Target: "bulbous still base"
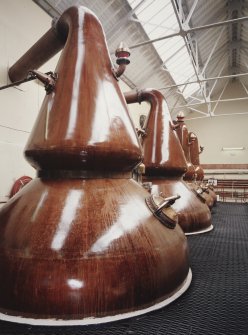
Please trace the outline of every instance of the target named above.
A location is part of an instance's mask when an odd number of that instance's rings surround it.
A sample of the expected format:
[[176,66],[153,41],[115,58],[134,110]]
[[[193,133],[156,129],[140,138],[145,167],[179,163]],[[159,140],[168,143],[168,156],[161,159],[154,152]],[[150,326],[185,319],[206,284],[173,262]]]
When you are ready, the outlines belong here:
[[210,188],[209,189],[209,193],[213,200],[213,206],[216,206],[217,202],[217,196],[215,192],[215,191]]
[[98,318],[92,317],[83,319],[73,320],[51,319],[38,319],[21,317],[4,314],[0,312],[0,320],[17,323],[34,325],[53,326],[64,326],[85,325],[89,325],[105,323],[112,322],[129,318],[134,317],[154,311],[164,307],[176,300],[178,298],[187,290],[191,283],[192,279],[192,272],[190,268],[188,274],[180,288],[176,292],[166,299],[149,307],[135,311],[117,315],[109,316]]
[[[201,195],[201,196],[205,201],[206,205],[209,207],[210,211],[214,205],[214,199],[210,192],[209,188],[208,190],[203,192]],[[202,186],[199,185],[202,183],[192,182],[186,182],[190,189],[197,191],[198,188]]]
[[36,178],[11,199],[0,211],[0,269],[0,319],[22,323],[55,325],[86,324],[111,321],[145,313],[153,309],[160,308],[179,296],[189,285],[191,276],[189,268],[187,240],[179,225],[174,229],[170,229],[161,224],[152,214],[146,205],[145,199],[149,194],[137,183],[131,179],[113,179],[43,180]]
[[162,193],[166,197],[178,194],[181,196],[172,206],[178,215],[178,223],[181,227],[185,234],[198,234],[208,232],[213,229],[211,221],[211,214],[209,209],[207,205],[202,202],[197,196],[189,187],[186,183],[179,178],[161,179],[163,178],[158,179],[158,178],[145,176],[144,182],[152,181],[152,185],[151,194],[158,194]]

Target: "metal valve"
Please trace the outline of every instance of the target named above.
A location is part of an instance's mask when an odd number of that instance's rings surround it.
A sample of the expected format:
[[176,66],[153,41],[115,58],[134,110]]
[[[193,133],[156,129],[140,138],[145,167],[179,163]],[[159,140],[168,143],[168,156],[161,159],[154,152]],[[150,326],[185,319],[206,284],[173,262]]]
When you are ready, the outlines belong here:
[[145,174],[145,165],[142,163],[139,164],[139,165],[134,168],[133,173],[133,178],[140,184],[142,184],[142,175]]
[[51,72],[47,74],[36,70],[31,70],[33,71],[29,71],[29,75],[33,75],[44,84],[46,92],[46,94],[50,94],[54,89],[55,87],[56,81],[58,77],[56,73]]
[[140,163],[137,168],[137,170],[138,174],[143,175],[141,174],[145,174],[145,164],[144,163]]
[[117,58],[116,63],[119,65],[123,64],[128,65],[130,62],[129,58],[130,56],[130,51],[126,44],[123,42],[121,42],[116,50],[115,55]]
[[146,130],[142,129],[136,128],[136,132],[138,136],[142,136],[140,137],[142,138],[147,136],[147,134]]
[[203,192],[208,193],[209,193],[209,190],[207,184],[203,184],[203,183],[199,186],[202,188]]
[[160,195],[152,195],[146,198],[146,203],[148,207],[156,218],[163,224],[167,227],[172,229],[175,228],[177,221],[177,214],[171,206],[171,205],[175,203],[176,200],[180,198],[180,195],[177,195],[165,198]]
[[0,89],[1,90],[20,85],[21,84],[37,79],[38,79],[45,85],[45,89],[48,95],[49,94],[54,90],[54,89],[56,81],[58,77],[58,75],[57,74],[50,71],[50,72],[43,73],[35,70],[30,70],[27,75],[27,77],[21,80],[13,82],[7,85],[1,86]]
[[114,69],[112,70],[115,77],[117,79],[123,74],[126,68],[126,64],[127,66],[130,62],[129,58],[130,56],[130,51],[126,44],[123,42],[121,42],[115,52],[115,56],[117,57],[116,62],[119,66],[117,69]]
[[144,188],[145,189],[150,193],[151,193],[152,187],[152,182],[145,182],[143,183],[142,184],[142,185]]
[[193,191],[202,202],[205,203],[206,201],[205,197],[204,196],[204,191],[200,186],[198,187],[193,188]]

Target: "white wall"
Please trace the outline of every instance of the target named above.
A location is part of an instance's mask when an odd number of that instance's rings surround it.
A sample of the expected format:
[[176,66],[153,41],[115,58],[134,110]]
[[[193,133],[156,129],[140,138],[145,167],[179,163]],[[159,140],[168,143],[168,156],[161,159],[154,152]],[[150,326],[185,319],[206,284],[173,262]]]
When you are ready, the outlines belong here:
[[140,129],[140,124],[139,120],[141,115],[143,115],[147,116],[149,113],[150,108],[150,104],[145,102],[142,102],[142,104],[137,103],[128,105],[129,113],[136,128]]
[[[232,113],[248,113],[248,100],[242,100],[244,101],[225,102],[219,103],[215,111],[216,116],[186,121],[189,130],[194,131],[197,135],[199,140],[199,144],[205,148],[200,158],[202,164],[248,164],[248,114],[244,115],[229,115]],[[228,99],[236,97],[244,97],[246,94],[243,88],[238,80],[229,83],[221,99]],[[222,147],[245,147],[245,150],[239,151],[221,151]],[[190,113],[187,118],[192,118],[202,116],[198,113]],[[217,99],[219,97],[213,97],[213,99]],[[221,115],[222,114],[230,114],[228,115]]]
[[[35,171],[25,160],[23,156],[23,150],[37,115],[42,100],[45,94],[44,88],[33,81],[22,85],[17,88],[11,88],[0,91],[0,174],[0,202],[6,201],[14,181],[24,175],[35,176]],[[51,18],[33,2],[30,0],[9,0],[7,1],[0,1],[0,43],[1,47],[0,60],[0,86],[5,85],[9,82],[7,71],[9,67],[37,41],[51,26]],[[44,66],[40,69],[44,71],[54,70],[57,62],[58,56],[56,56]]]

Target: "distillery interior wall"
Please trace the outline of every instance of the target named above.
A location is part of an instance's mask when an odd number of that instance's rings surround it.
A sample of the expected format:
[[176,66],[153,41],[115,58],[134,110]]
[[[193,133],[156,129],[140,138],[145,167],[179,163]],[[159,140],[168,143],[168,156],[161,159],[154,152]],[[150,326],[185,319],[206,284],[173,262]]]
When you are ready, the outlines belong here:
[[[202,116],[200,113],[191,113],[186,117],[195,119],[186,121],[188,128],[193,131],[198,135],[200,145],[204,146],[204,150],[200,157],[202,164],[248,164],[248,138],[247,134],[248,114],[237,114],[240,113],[248,113],[248,100],[235,100],[237,101],[226,102],[222,102],[218,104],[214,112],[215,116],[206,118],[196,118]],[[229,82],[221,99],[242,98],[247,96],[246,92],[238,79]],[[244,147],[244,150],[222,151],[223,146],[231,148],[236,147]],[[212,100],[217,100],[218,96],[212,98]],[[212,104],[212,108],[214,108],[216,104]],[[238,113],[235,115],[229,115],[233,113]]]

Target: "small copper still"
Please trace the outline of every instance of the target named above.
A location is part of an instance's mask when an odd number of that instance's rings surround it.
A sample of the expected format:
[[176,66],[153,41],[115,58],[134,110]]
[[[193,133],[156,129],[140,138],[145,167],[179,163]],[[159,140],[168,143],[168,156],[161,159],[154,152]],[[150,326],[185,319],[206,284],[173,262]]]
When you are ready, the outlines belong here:
[[[145,203],[150,194],[131,178],[132,169],[140,163],[142,156],[140,145],[128,113],[126,103],[117,83],[117,78],[121,71],[114,72],[101,24],[95,15],[85,7],[71,7],[63,13],[57,22],[10,70],[11,80],[21,80],[32,70],[40,66],[65,45],[53,77],[49,78],[38,73],[41,80],[49,87],[36,122],[25,149],[25,157],[37,171],[37,177],[11,199],[0,211],[0,318],[9,321],[41,325],[71,325],[107,322],[145,313],[170,303],[186,290],[191,280],[191,272],[189,267],[187,241],[181,228],[176,224],[169,227],[159,221],[168,219],[163,209],[169,209],[171,199],[153,199],[154,212]],[[125,50],[122,59],[128,56]]]
[[202,152],[204,148],[198,144],[198,139],[195,133],[191,132],[189,132],[189,142],[191,143],[190,148],[190,155],[191,163],[194,165],[195,169],[195,181],[204,191],[207,198],[206,199],[206,203],[208,204],[209,208],[211,208],[215,205],[217,201],[217,197],[214,191],[214,190],[213,186],[203,182],[204,178],[204,171],[200,164],[200,158],[199,156]]
[[181,112],[177,115],[177,119],[174,123],[176,127],[176,131],[183,149],[187,163],[187,171],[183,177],[189,186],[195,193],[199,197],[201,201],[205,202],[210,209],[213,207],[213,199],[210,195],[207,187],[201,183],[196,183],[196,179],[202,177],[203,171],[197,164],[196,166],[192,163],[191,156],[192,153],[193,161],[196,157],[194,156],[198,150],[198,142],[196,136],[190,135],[184,121],[184,114],[185,113]]
[[182,178],[187,169],[187,163],[179,140],[175,132],[175,128],[171,120],[170,114],[165,100],[162,94],[158,91],[154,89],[148,89],[135,92],[128,92],[124,94],[128,104],[146,101],[151,105],[145,128],[141,134],[144,153],[144,158],[143,162],[145,166],[145,173],[142,178],[147,188],[149,186],[151,194],[162,194],[167,197],[176,194],[181,196],[172,206],[178,215],[178,223],[186,234],[191,234],[207,232],[212,229],[210,212],[206,204],[201,201],[185,183]]
[[195,178],[195,172],[196,174],[195,168],[191,161],[190,156],[190,150],[191,142],[189,141],[188,130],[184,122],[184,114],[183,112],[179,112],[177,116],[177,120],[175,122],[174,120],[175,129],[183,150],[185,156],[187,167],[187,169],[183,177],[184,181],[193,181]]

